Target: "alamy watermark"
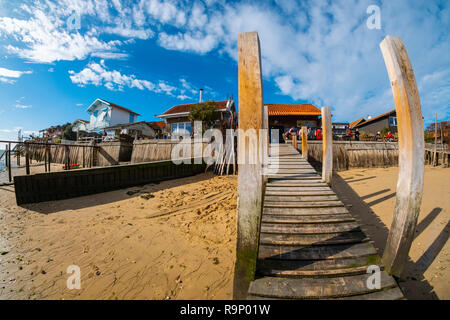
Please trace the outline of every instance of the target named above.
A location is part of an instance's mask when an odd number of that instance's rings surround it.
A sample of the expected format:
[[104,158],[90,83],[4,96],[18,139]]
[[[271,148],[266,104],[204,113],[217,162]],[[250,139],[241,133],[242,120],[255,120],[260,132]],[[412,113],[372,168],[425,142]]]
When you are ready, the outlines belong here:
[[77,265],[69,265],[66,272],[69,274],[71,274],[68,278],[66,282],[67,288],[70,290],[77,289],[77,290],[81,289],[81,271],[79,266]]
[[73,11],[71,15],[68,17],[67,22],[67,28],[69,31],[82,29],[81,28],[81,17],[77,12]]
[[379,6],[375,5],[371,5],[367,7],[366,13],[371,15],[367,18],[366,24],[368,29],[372,30],[375,29],[381,29],[381,10]]

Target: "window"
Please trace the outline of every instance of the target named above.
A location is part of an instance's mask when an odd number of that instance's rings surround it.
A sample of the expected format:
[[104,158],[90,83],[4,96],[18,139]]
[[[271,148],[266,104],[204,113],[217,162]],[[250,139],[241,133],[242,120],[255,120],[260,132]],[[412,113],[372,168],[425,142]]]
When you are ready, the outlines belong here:
[[129,123],[133,123],[134,121],[134,115],[135,114],[131,113],[129,115]]
[[189,122],[180,122],[178,123],[173,123],[172,126],[172,133],[176,135],[190,135],[191,131],[191,123]]
[[390,117],[389,120],[389,125],[392,126],[397,126],[397,118],[395,117]]
[[98,114],[98,110],[94,110],[93,113],[94,117],[97,118]]

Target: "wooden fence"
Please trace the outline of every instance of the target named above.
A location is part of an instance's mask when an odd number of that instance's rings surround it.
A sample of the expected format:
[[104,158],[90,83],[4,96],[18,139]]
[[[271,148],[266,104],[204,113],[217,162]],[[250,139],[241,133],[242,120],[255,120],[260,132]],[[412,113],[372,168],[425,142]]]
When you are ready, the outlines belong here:
[[[176,140],[136,140],[133,145],[133,148],[131,158],[131,163],[137,163],[155,161],[172,160],[172,152],[175,146],[180,144],[180,141]],[[189,143],[191,144],[190,156],[186,154],[184,158],[201,157],[201,154],[197,155],[195,153],[193,143]],[[201,152],[204,150],[207,143],[203,141]],[[183,152],[187,152],[186,148],[184,148]]]
[[[377,142],[355,141],[333,141],[333,170],[340,171],[347,170],[350,168],[385,167],[398,165],[398,144],[391,142]],[[317,162],[322,162],[322,141],[316,141],[308,141],[308,159]],[[297,147],[301,150],[300,146]]]

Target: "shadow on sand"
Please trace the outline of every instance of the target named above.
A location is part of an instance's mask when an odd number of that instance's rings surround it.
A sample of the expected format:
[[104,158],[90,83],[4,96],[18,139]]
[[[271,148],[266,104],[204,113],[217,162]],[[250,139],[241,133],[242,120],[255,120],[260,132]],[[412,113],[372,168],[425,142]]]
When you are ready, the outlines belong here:
[[[438,299],[434,289],[424,277],[424,273],[439,254],[448,239],[450,225],[450,221],[435,240],[415,264],[409,257],[401,279],[397,279],[398,283],[407,299]],[[381,257],[388,237],[389,229],[370,207],[375,204],[374,201],[367,203],[354,191],[348,183],[338,175],[334,173],[333,178],[333,189],[339,197],[346,205],[351,204],[352,206],[347,208],[350,212],[359,222],[367,234],[374,242],[379,251]],[[441,212],[443,208],[435,208],[417,225],[415,238],[421,234]],[[375,201],[378,203],[389,199],[396,196],[394,193]],[[376,193],[380,194],[391,190],[382,190]],[[369,198],[369,195],[362,198]]]

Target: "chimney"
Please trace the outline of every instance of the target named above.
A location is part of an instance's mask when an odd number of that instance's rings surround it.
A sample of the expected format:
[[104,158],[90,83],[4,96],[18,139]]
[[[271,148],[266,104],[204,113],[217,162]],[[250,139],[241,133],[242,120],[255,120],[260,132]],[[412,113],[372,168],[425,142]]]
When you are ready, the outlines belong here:
[[203,102],[202,101],[202,95],[203,89],[200,89],[199,92],[199,103]]

